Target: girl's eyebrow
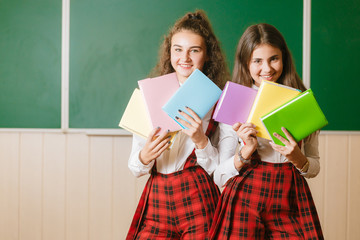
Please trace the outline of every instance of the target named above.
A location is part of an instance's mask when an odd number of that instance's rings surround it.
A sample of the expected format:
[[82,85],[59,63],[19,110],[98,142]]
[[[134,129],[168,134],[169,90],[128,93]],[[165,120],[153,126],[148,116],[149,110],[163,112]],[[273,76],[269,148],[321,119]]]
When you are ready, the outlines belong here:
[[199,46],[192,46],[189,48],[200,48],[201,49],[203,47]]
[[[190,49],[195,48],[200,48],[200,49],[203,47],[199,46],[191,46]],[[184,47],[178,44],[174,44],[173,47]]]
[[[279,57],[279,54],[276,54],[271,56],[268,58]],[[260,59],[264,59],[260,57],[253,57],[255,58],[251,58],[254,59],[259,60]]]

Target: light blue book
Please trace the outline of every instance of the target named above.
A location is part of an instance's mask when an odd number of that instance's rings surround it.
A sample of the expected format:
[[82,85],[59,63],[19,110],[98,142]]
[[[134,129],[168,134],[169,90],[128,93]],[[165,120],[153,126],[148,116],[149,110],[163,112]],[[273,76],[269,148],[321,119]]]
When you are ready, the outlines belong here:
[[162,108],[168,115],[178,123],[183,129],[187,128],[181,124],[176,120],[176,116],[186,121],[186,120],[178,111],[179,109],[183,111],[191,116],[191,114],[186,110],[185,106],[191,108],[202,120],[205,116],[218,100],[222,92],[222,90],[204,74],[200,70],[196,69],[188,78],[185,82],[175,93]]

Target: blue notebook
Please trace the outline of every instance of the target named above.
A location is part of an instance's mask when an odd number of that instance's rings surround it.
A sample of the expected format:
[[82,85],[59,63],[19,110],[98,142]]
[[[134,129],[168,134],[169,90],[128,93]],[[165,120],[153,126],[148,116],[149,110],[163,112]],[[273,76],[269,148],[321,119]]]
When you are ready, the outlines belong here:
[[[179,109],[185,112],[191,116],[187,111],[185,107],[186,106],[192,109],[202,120],[205,116],[218,100],[221,95],[222,91],[217,85],[204,74],[200,70],[196,69],[188,78],[185,82],[175,93],[169,100],[162,108],[169,116],[177,122],[175,116],[181,118],[186,121],[186,119],[182,117],[178,111]],[[183,125],[178,122],[178,123],[182,128],[186,128]]]

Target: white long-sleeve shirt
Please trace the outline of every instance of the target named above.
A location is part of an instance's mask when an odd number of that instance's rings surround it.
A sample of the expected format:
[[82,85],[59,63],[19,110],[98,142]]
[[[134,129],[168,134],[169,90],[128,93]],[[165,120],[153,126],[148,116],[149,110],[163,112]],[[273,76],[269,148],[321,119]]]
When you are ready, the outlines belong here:
[[[186,160],[195,148],[195,144],[192,142],[191,138],[184,133],[180,132],[174,141],[172,148],[163,152],[156,160],[157,168],[158,173],[169,174],[178,171],[183,170]],[[197,158],[197,164],[201,166],[210,176],[217,167],[219,163],[219,156],[217,148],[217,144],[219,135],[219,127],[214,135],[208,141],[207,146],[203,149],[195,149],[195,153]],[[137,177],[144,175],[149,174],[153,166],[155,161],[151,161],[148,165],[144,165],[139,158],[140,151],[145,147],[146,140],[136,135],[133,135],[132,149],[128,163],[128,166],[132,173]],[[211,109],[203,119],[203,131],[206,132],[213,109]]]
[[[237,149],[239,139],[236,133],[232,128],[232,126],[221,123],[219,125],[220,131],[218,147],[220,163],[214,174],[214,182],[221,188],[231,178],[239,174],[234,165],[234,159]],[[303,140],[301,147],[301,151],[307,158],[309,162],[309,167],[307,173],[301,173],[303,176],[309,178],[317,176],[320,170],[319,154],[318,147],[318,138],[319,130]],[[257,149],[261,159],[261,161],[272,163],[283,163],[288,162],[288,159],[273,149],[269,143],[271,140],[257,137],[258,145]]]

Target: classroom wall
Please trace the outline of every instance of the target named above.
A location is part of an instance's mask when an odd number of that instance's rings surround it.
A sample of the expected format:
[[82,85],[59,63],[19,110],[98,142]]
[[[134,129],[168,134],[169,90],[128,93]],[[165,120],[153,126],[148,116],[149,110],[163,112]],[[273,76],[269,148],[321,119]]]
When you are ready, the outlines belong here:
[[[3,58],[0,65],[2,93],[0,97],[3,109],[11,109],[0,113],[0,121],[7,121],[10,125],[2,124],[2,127],[29,127],[14,121],[19,120],[26,124],[33,123],[30,127],[40,129],[18,129],[12,130],[0,129],[0,240],[115,240],[124,239],[147,177],[135,179],[126,166],[131,146],[131,136],[96,136],[83,133],[61,133],[60,124],[60,47],[61,1],[43,0],[30,2],[15,0],[1,1],[0,25],[5,33],[0,36],[0,48],[5,49],[2,53],[20,53],[20,57]],[[354,104],[358,103],[356,91],[359,81],[353,78],[356,74],[355,59],[359,44],[358,32],[352,23],[359,20],[357,0],[348,0],[344,2],[323,0],[312,1],[311,86],[319,93],[332,93],[320,99],[328,114],[332,116],[328,130],[355,131],[353,132],[322,132],[320,137],[321,171],[317,177],[308,181],[312,190],[326,239],[360,239],[360,208],[359,204],[360,200],[360,134],[357,120],[359,112],[353,110],[351,104],[335,105],[341,103],[331,96],[339,93],[346,93],[342,99],[351,99]],[[211,8],[216,24],[217,11],[227,12],[219,17],[235,24],[234,20],[223,7],[232,4],[239,4],[231,12],[243,11],[237,20],[241,23],[242,19],[249,16],[260,22],[259,15],[266,21],[266,17],[275,17],[274,23],[279,27],[284,23],[283,33],[292,32],[295,24],[301,30],[301,18],[297,14],[302,12],[298,4],[309,1],[285,2],[298,10],[295,15],[289,11],[281,11],[286,15],[275,14],[261,14],[261,10],[268,13],[268,7],[252,8],[235,0],[222,3],[220,8]],[[24,81],[16,82],[13,77],[7,81],[21,87],[26,95],[30,92],[38,99],[44,100],[46,106],[35,113],[32,106],[39,106],[36,101],[23,97],[23,92],[7,91],[4,75],[12,71]],[[32,36],[39,36],[40,41],[36,38],[28,38],[28,30],[19,32],[21,41],[23,48],[17,47],[18,41],[7,41],[9,33],[18,34],[16,24],[26,17],[30,17],[36,22],[28,21],[25,30],[32,29]],[[227,56],[231,60],[236,38],[225,37],[229,31],[219,25],[214,24],[215,28],[229,49]],[[83,6],[96,9],[89,1],[72,1],[73,14]],[[301,45],[289,44],[292,49],[301,70]],[[276,5],[287,6],[280,2],[271,2],[272,12],[283,9]],[[44,112],[54,118],[54,124],[45,124]],[[298,30],[300,36],[291,34],[286,36],[289,43],[296,42],[291,39],[302,39]],[[21,109],[12,105],[18,101],[25,101],[25,107]],[[353,87],[349,89],[339,79],[347,79]],[[38,63],[32,60],[32,55],[42,60],[47,55],[46,61]],[[52,113],[47,106],[55,101],[57,105]],[[72,24],[72,41],[78,28]],[[43,53],[33,46],[49,47]],[[348,13],[344,18],[332,17],[344,12]],[[79,20],[79,15],[73,15],[71,24]],[[72,56],[77,48],[76,42],[72,42]],[[208,6],[210,1],[194,1]],[[49,90],[49,85],[56,85],[55,92]],[[112,64],[108,67],[123,69],[118,65]],[[339,114],[339,110],[346,111],[348,118],[343,114]],[[89,11],[84,11],[84,19],[89,16]],[[35,30],[27,25],[41,26]],[[331,80],[339,84],[332,88]],[[86,42],[95,50],[88,38]],[[241,34],[241,29],[237,28],[236,34]],[[149,72],[142,64],[143,72]],[[39,88],[40,94],[31,88]],[[24,115],[14,117],[11,113]],[[178,2],[179,6],[183,6],[185,2]],[[295,18],[299,24],[291,23]],[[85,24],[78,24],[80,30]],[[160,35],[153,36],[158,41]],[[118,116],[115,124],[111,125],[117,127]],[[109,1],[117,4],[121,1]],[[56,42],[54,46],[47,43]],[[15,43],[11,46],[4,43]],[[246,7],[256,13],[246,10]],[[113,71],[107,71],[111,76]],[[79,65],[72,69],[79,69]]]
[[[147,178],[135,179],[127,168],[127,162],[130,151],[132,138],[128,136],[90,136],[83,134],[72,133],[68,134],[58,133],[0,132],[0,240],[116,240],[125,239],[126,234],[142,190]],[[308,180],[313,194],[326,239],[330,240],[347,239],[360,239],[359,217],[360,211],[360,164],[358,160],[360,156],[360,133],[352,134],[338,134],[330,132],[320,134],[321,172],[315,179]]]

